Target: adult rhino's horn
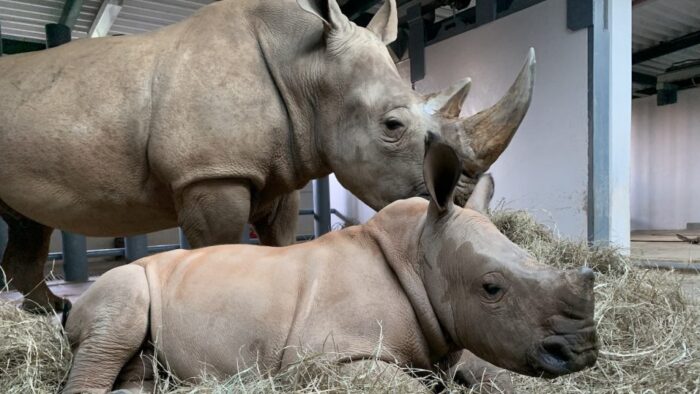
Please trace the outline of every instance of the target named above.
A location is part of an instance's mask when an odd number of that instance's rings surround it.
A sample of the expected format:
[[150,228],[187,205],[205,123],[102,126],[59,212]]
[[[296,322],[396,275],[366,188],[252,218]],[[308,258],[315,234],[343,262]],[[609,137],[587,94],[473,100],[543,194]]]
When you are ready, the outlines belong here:
[[536,64],[534,48],[530,48],[527,59],[519,75],[505,96],[495,105],[468,118],[460,120],[460,128],[466,138],[460,140],[469,145],[462,147],[467,151],[462,153],[469,159],[464,161],[465,171],[471,176],[476,176],[486,171],[504,151],[513,137],[527,112],[531,101],[534,82],[535,62]]

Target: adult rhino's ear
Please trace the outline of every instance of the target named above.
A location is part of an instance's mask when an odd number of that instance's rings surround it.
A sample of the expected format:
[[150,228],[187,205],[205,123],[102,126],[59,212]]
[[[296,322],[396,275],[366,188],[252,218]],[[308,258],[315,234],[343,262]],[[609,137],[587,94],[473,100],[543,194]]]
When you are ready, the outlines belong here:
[[489,174],[481,175],[470,197],[465,205],[465,208],[473,209],[485,215],[487,214],[489,205],[494,193],[494,184],[493,177]]
[[387,45],[393,42],[397,39],[398,29],[398,24],[397,9],[395,0],[385,0],[383,4],[371,20],[367,26],[367,29],[371,31],[379,37],[385,45]]
[[424,158],[423,171],[425,185],[431,197],[431,205],[434,205],[438,212],[441,213],[448,211],[453,208],[453,200],[454,190],[460,177],[461,169],[461,162],[455,150],[434,133],[429,132],[426,141],[426,153]]
[[342,12],[336,0],[297,0],[297,4],[305,11],[317,17],[322,20],[327,31],[331,30],[344,31],[350,27],[350,21]]
[[430,114],[439,113],[448,118],[457,118],[460,114],[462,106],[469,92],[471,85],[471,78],[464,78],[451,86],[441,91],[425,96],[425,108]]

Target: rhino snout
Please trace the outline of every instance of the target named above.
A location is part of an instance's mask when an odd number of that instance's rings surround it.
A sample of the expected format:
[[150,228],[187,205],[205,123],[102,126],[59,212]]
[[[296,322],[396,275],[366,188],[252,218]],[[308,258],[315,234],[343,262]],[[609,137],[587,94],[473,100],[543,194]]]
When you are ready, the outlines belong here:
[[597,359],[598,351],[598,345],[595,327],[591,325],[571,333],[557,334],[546,337],[529,352],[528,359],[533,376],[539,376],[545,378],[553,378],[585,369],[594,365]]

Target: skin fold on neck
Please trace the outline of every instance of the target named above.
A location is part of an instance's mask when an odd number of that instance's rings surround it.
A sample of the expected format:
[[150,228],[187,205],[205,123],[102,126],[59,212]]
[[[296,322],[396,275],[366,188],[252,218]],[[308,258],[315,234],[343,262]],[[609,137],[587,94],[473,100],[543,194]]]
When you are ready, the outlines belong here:
[[[260,10],[260,15],[266,15],[265,19],[257,18],[255,22],[255,33],[269,73],[284,104],[288,118],[287,142],[281,148],[285,150],[281,156],[287,162],[277,167],[286,169],[280,178],[289,182],[287,186],[294,190],[302,187],[311,180],[325,176],[332,172],[323,157],[319,141],[319,132],[324,132],[316,127],[317,111],[322,102],[322,98],[318,97],[320,76],[323,71],[323,44],[321,23],[312,16],[299,9],[290,9],[283,13]],[[299,37],[294,42],[298,44],[290,48],[288,40],[280,40],[279,37],[291,37]],[[296,7],[296,3],[289,6],[286,2],[275,6],[288,8]]]
[[[423,268],[423,255],[420,245],[420,238],[424,227],[427,208],[427,203],[418,197],[410,200],[401,202],[398,204],[415,204],[408,216],[405,208],[392,212],[391,206],[387,207],[366,224],[370,236],[379,247],[382,252],[387,263],[395,273],[413,308],[423,334],[429,347],[430,359],[431,364],[437,362],[456,349],[455,345],[446,333],[436,315],[427,294],[421,272]],[[396,215],[402,216],[398,221]]]

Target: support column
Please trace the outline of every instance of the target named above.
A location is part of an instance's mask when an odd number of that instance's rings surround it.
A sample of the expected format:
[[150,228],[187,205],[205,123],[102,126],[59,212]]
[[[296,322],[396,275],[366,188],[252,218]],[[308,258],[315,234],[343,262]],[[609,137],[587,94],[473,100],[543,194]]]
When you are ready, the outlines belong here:
[[482,25],[493,21],[496,19],[497,11],[497,4],[496,0],[476,0],[476,25]]
[[408,47],[410,63],[411,82],[414,83],[425,78],[425,42],[424,21],[422,15],[422,8],[420,2],[416,2],[406,10],[409,29],[409,42]]
[[313,181],[313,191],[314,213],[315,222],[314,227],[314,236],[317,238],[326,233],[330,232],[331,228],[330,205],[330,189],[328,176]]
[[[87,247],[86,238],[82,235],[62,231],[63,263],[64,274],[67,281],[87,281],[88,277],[87,256]],[[71,28],[66,23],[65,15],[71,11],[70,8],[77,2],[70,0],[66,2],[63,14],[59,22],[45,25],[47,47],[52,48],[67,43],[71,41]]]
[[[3,254],[8,242],[8,227],[6,223],[0,218],[0,261],[2,261]],[[0,290],[5,286],[5,279],[4,274],[0,270]]]
[[56,47],[67,43],[71,41],[71,30],[68,26],[57,23],[45,25],[46,39],[48,48]]
[[614,245],[629,253],[630,241],[630,195],[629,191],[630,175],[631,113],[631,2],[606,0],[593,0],[593,26],[589,28],[589,202],[588,210],[589,220],[588,232],[589,241],[597,244]]
[[251,244],[251,240],[250,235],[251,225],[247,223],[246,223],[244,227],[240,242],[243,244]]
[[125,257],[127,262],[132,262],[140,259],[148,255],[148,241],[146,235],[137,235],[135,236],[129,236],[124,238],[125,242]]
[[86,239],[84,236],[64,231],[62,231],[63,268],[66,281],[75,282],[84,282],[88,280],[88,264],[86,250],[87,250]]
[[182,249],[191,249],[191,247],[182,228],[178,228],[179,240],[181,250]]
[[8,227],[6,223],[0,218],[0,260],[4,253],[8,240]]

